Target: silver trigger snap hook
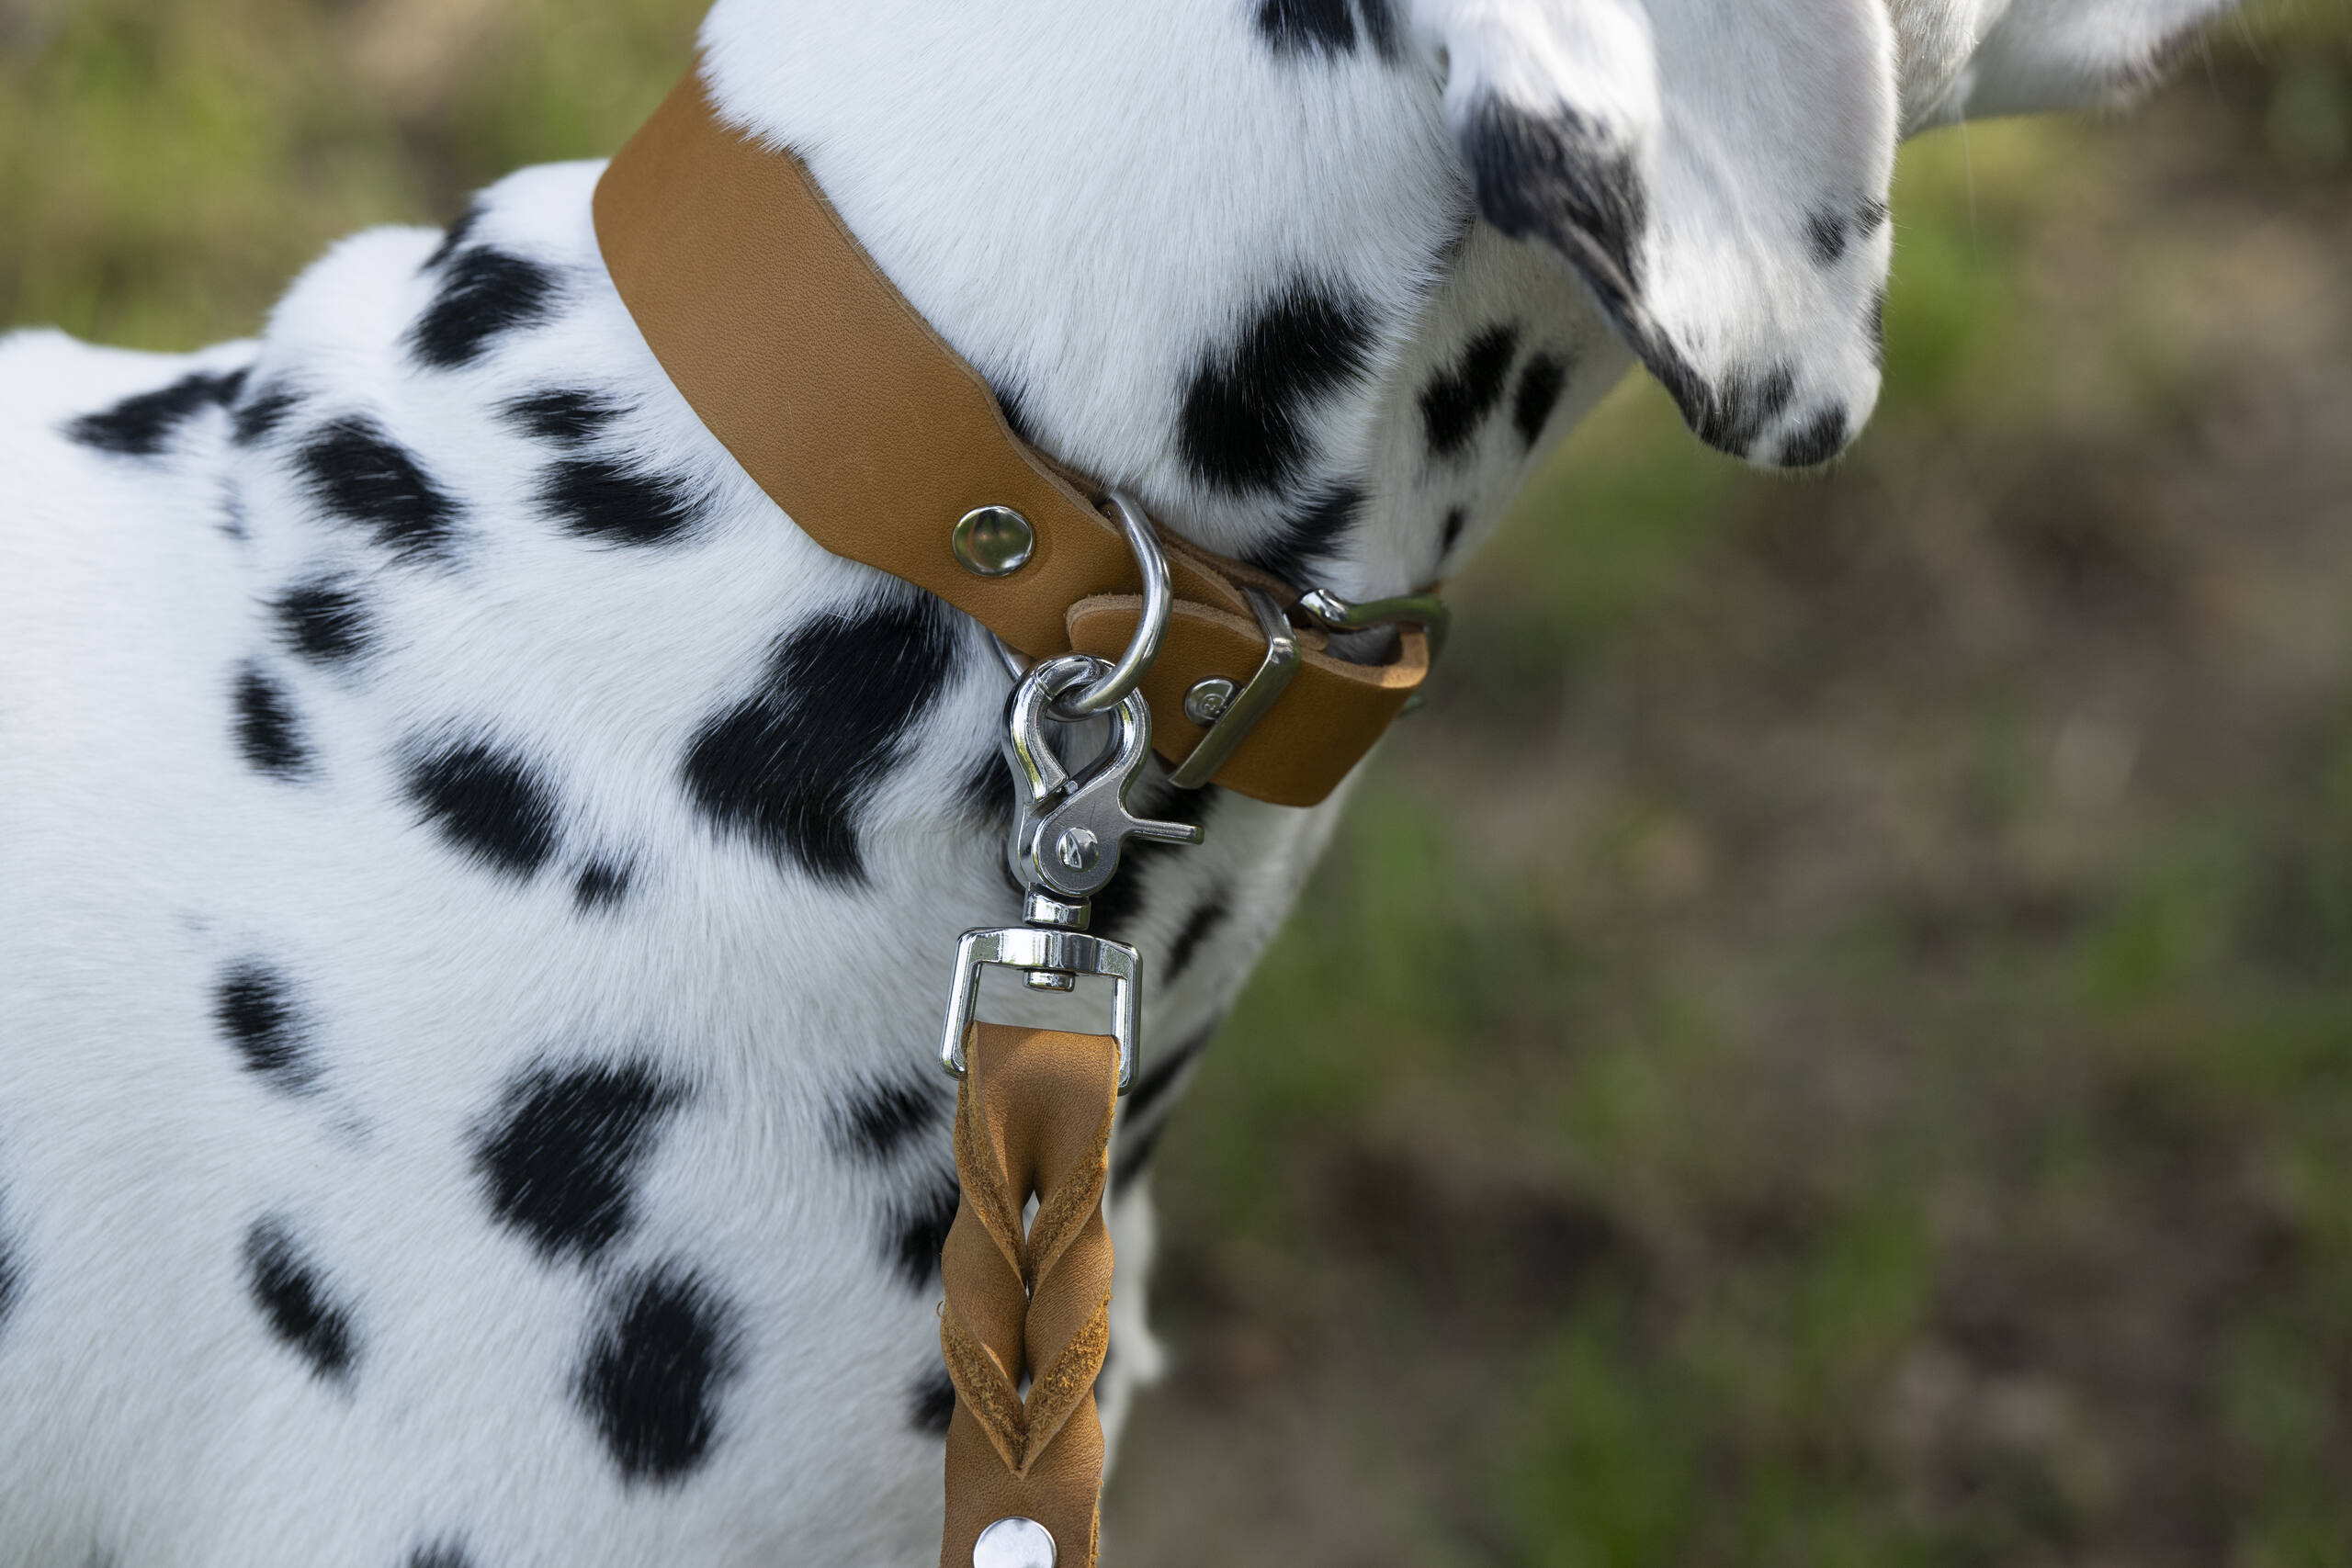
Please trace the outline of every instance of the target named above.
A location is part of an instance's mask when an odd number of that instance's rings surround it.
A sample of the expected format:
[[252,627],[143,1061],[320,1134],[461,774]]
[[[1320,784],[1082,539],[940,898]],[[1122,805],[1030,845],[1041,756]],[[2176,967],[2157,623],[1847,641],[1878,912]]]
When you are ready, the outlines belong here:
[[[1152,730],[1150,708],[1137,688],[1156,660],[1170,617],[1172,599],[1166,560],[1139,506],[1114,494],[1112,508],[1135,553],[1144,590],[1143,612],[1134,639],[1117,664],[1082,653],[1063,654],[1027,666],[999,638],[996,649],[1016,682],[1008,699],[1004,752],[1015,776],[1018,807],[1007,855],[1015,879],[1025,890],[1022,926],[970,929],[959,940],[940,1055],[946,1071],[961,1078],[966,1070],[965,1040],[975,1025],[981,974],[991,966],[1019,971],[1032,990],[1070,992],[1088,976],[1110,981],[1120,1095],[1134,1088],[1140,1043],[1143,960],[1134,946],[1088,933],[1091,898],[1116,875],[1128,840],[1198,845],[1205,836],[1198,826],[1141,818],[1128,807],[1128,795],[1150,761]],[[1074,773],[1057,750],[1048,724],[1080,725],[1097,716],[1107,718],[1112,736],[1101,754]]]
[[1069,690],[1102,680],[1114,668],[1105,660],[1075,652],[1041,661],[1023,675],[1009,699],[1005,751],[1018,780],[1021,797],[1009,852],[1015,876],[1027,890],[1023,926],[967,930],[959,942],[939,1058],[947,1071],[960,1078],[966,1071],[965,1037],[975,1025],[981,972],[992,966],[1020,971],[1033,990],[1069,992],[1086,976],[1110,980],[1113,989],[1112,1032],[1118,1055],[1118,1093],[1126,1094],[1135,1084],[1140,1041],[1143,964],[1135,947],[1088,933],[1091,897],[1115,876],[1127,840],[1197,845],[1204,837],[1200,826],[1139,818],[1126,800],[1151,754],[1151,716],[1141,693],[1131,691],[1108,710],[1113,737],[1102,755],[1073,773],[1057,752],[1046,728],[1054,704]]
[[1131,691],[1108,711],[1114,735],[1102,757],[1074,776],[1057,753],[1045,727],[1057,699],[1073,688],[1096,681],[1110,668],[1104,661],[1084,654],[1069,654],[1040,662],[1016,687],[1009,705],[1006,754],[1025,793],[1011,845],[1012,869],[1023,886],[1065,904],[1084,904],[1117,874],[1126,840],[1197,845],[1204,838],[1199,826],[1139,818],[1128,806],[1127,796],[1148,763],[1151,750],[1151,716],[1142,694]]

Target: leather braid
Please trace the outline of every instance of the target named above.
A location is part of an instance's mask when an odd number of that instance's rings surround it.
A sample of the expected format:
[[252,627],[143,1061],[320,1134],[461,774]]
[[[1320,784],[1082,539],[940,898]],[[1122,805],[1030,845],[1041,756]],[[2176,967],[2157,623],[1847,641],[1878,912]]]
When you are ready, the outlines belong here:
[[[999,1517],[1020,1515],[1043,1523],[1057,1538],[1062,1568],[1093,1568],[1104,1450],[1093,1391],[1108,1345],[1113,1256],[1102,1208],[1116,1099],[1116,1046],[1111,1038],[980,1024],[967,1042],[967,1072],[958,1095],[954,1143],[963,1199],[943,1252],[942,1347],[957,1397],[946,1444],[947,1506],[942,1568],[969,1568],[978,1534]],[[1022,1216],[1033,1194],[1039,1207],[1024,1235]]]

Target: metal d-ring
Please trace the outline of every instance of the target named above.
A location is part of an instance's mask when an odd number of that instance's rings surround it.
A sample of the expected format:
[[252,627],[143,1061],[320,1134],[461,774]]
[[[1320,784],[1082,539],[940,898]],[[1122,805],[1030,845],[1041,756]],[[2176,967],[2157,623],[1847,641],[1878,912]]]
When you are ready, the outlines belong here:
[[1136,559],[1142,577],[1144,606],[1136,632],[1124,656],[1108,674],[1082,692],[1052,703],[1053,716],[1069,722],[1110,710],[1136,690],[1159,656],[1172,610],[1172,592],[1165,556],[1139,504],[1115,490],[1108,494],[1109,504]]
[[1142,959],[1134,947],[1079,931],[1023,927],[972,930],[959,939],[949,1007],[942,1035],[941,1062],[949,1074],[961,1079],[968,1070],[964,1043],[975,1021],[982,970],[991,965],[1031,973],[1105,977],[1114,983],[1112,1030],[1118,1059],[1117,1091],[1123,1097],[1134,1087],[1140,1035]]

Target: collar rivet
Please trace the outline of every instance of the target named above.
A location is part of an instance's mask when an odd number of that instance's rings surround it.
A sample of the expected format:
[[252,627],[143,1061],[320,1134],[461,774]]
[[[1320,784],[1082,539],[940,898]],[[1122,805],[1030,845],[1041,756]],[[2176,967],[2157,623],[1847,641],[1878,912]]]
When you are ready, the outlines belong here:
[[1211,677],[1197,683],[1187,693],[1183,705],[1184,716],[1192,722],[1204,728],[1211,728],[1223,716],[1237,694],[1238,688],[1235,682],[1222,677]]
[[958,561],[972,573],[986,578],[1001,578],[1016,572],[1031,559],[1035,545],[1035,531],[1028,519],[1009,507],[990,505],[972,510],[957,522],[951,536],[951,547]]

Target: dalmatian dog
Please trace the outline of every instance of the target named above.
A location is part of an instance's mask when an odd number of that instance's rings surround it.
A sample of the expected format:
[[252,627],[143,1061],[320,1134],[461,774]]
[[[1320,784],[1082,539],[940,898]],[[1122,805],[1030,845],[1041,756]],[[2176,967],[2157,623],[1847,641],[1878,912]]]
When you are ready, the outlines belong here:
[[[938,1249],[956,1201],[936,1035],[957,933],[1013,917],[1001,846],[1012,791],[997,750],[1008,679],[979,627],[910,587],[818,549],[734,465],[663,378],[601,266],[585,164],[528,169],[487,190],[447,233],[387,229],[341,243],[293,285],[260,339],[167,358],[27,332],[0,342],[0,1563],[12,1568],[443,1568],[799,1562],[901,1568],[936,1554],[947,1386],[937,1348]],[[801,156],[888,276],[994,387],[1017,430],[1201,544],[1353,598],[1408,591],[1456,571],[1543,452],[1636,360],[1668,389],[1702,440],[1765,466],[1818,465],[1859,432],[1877,395],[1892,158],[1903,133],[1962,116],[2109,101],[2142,84],[2218,0],[719,0],[701,33],[705,73],[729,120]],[[1151,780],[1148,811],[1204,823],[1207,846],[1139,856],[1098,905],[1098,927],[1141,947],[1151,976],[1143,1073],[1114,1142],[1114,1226],[1123,1274],[1102,1400],[1113,1433],[1162,1359],[1144,1324],[1148,1159],[1176,1092],[1326,841],[1338,806],[1293,810]],[[1069,1021],[1071,1001],[1017,993],[990,1005],[1005,1021]]]

